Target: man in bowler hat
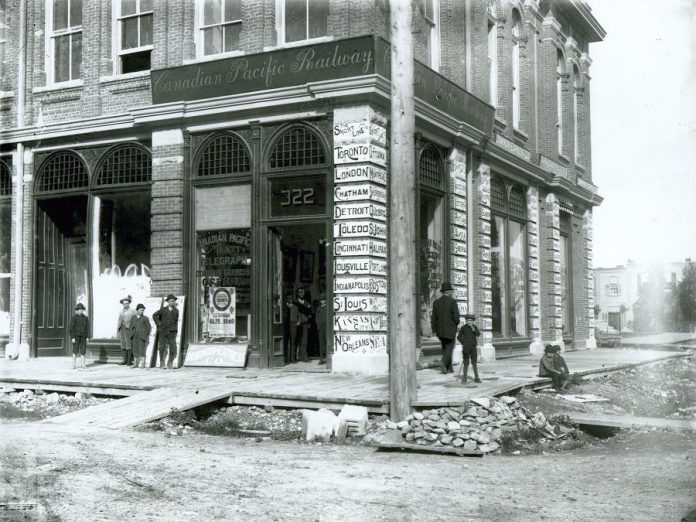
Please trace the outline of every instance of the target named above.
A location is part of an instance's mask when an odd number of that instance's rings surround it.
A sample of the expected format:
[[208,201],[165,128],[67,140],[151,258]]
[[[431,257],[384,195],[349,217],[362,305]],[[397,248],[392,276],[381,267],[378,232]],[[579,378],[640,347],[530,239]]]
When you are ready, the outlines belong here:
[[[176,344],[176,338],[178,330],[178,325],[179,311],[176,306],[177,302],[177,298],[173,294],[169,294],[166,299],[168,304],[166,307],[160,309],[154,313],[152,317],[157,327],[159,338],[159,345],[160,369],[173,368],[173,360],[177,353]],[[167,362],[165,368],[165,353],[169,350]]]
[[145,306],[139,303],[136,307],[136,311],[137,315],[133,322],[132,331],[132,342],[134,355],[135,359],[134,368],[139,368],[142,361],[142,368],[146,368],[146,364],[145,357],[151,330],[151,324],[149,318],[144,315]]
[[478,356],[477,347],[477,339],[480,335],[480,331],[475,324],[475,315],[468,313],[465,317],[466,322],[459,331],[457,338],[462,345],[463,350],[462,373],[463,373],[461,381],[463,384],[467,383],[468,366],[471,362],[476,383],[481,383],[477,369],[477,360]]
[[442,295],[434,301],[431,319],[431,326],[433,331],[441,342],[443,354],[441,364],[441,374],[453,373],[452,362],[452,355],[460,317],[459,311],[456,300],[452,297],[453,289],[450,282],[443,282],[440,291]]

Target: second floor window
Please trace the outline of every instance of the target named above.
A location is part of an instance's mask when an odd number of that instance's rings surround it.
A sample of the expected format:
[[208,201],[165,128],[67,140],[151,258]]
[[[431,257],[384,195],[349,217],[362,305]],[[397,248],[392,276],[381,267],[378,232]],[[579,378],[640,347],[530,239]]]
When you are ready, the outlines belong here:
[[153,45],[153,19],[152,0],[121,0],[117,16],[119,39],[118,73],[124,74],[151,69],[151,56]]
[[198,4],[198,18],[199,22],[198,41],[199,56],[210,56],[232,52],[240,50],[240,36],[242,25],[242,11],[241,0],[201,0]]
[[520,129],[520,41],[520,18],[518,12],[513,10],[512,41],[512,112],[513,128]]
[[573,72],[573,123],[574,145],[574,157],[576,164],[580,158],[579,127],[579,99],[580,79],[577,67],[574,67]]
[[557,120],[556,124],[557,138],[557,148],[558,154],[563,154],[563,92],[562,79],[565,71],[564,64],[564,59],[562,54],[558,51],[557,55],[556,86]]
[[435,71],[439,70],[440,60],[440,43],[439,20],[439,0],[424,0],[424,20],[426,28],[426,39],[427,65]]
[[49,48],[47,53],[49,57],[49,62],[46,68],[49,83],[60,83],[79,79],[81,75],[82,53],[82,0],[52,0],[47,3],[47,23],[49,39]]
[[282,29],[284,36],[281,40],[282,43],[287,43],[323,37],[328,35],[329,0],[281,0],[282,13],[281,11]]
[[489,103],[494,106],[497,106],[498,89],[497,88],[497,62],[497,25],[495,19],[489,19],[488,24],[488,62],[489,84]]
[[612,275],[609,279],[608,290],[610,291],[608,292],[610,296],[616,296],[620,295],[620,287],[618,278]]

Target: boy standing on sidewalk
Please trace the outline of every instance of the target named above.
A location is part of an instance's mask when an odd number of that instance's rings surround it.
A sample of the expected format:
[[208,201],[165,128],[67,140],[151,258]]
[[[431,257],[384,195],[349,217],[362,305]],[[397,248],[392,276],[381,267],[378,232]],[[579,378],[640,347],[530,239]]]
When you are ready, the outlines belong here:
[[86,342],[89,334],[90,325],[88,317],[84,314],[85,308],[82,303],[78,303],[75,308],[75,314],[71,319],[69,327],[69,331],[73,347],[73,369],[76,369],[77,355],[80,354],[81,358],[81,368],[85,369]]
[[145,306],[142,304],[138,304],[136,308],[136,316],[133,321],[132,332],[132,342],[135,361],[133,368],[137,368],[141,367],[140,364],[142,361],[142,368],[146,368],[146,364],[145,360],[146,350],[149,340],[151,329],[151,324],[149,318],[144,315]]

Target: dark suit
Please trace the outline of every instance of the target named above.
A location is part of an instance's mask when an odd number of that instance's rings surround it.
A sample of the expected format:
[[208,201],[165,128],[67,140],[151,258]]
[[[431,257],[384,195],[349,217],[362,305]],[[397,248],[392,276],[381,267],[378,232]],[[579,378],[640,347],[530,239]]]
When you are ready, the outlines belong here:
[[84,315],[79,315],[76,313],[71,319],[69,327],[70,337],[74,339],[73,346],[73,354],[77,354],[86,355],[86,340],[89,335],[89,319]]
[[132,333],[132,340],[134,355],[137,358],[141,358],[145,356],[146,349],[149,342],[149,338],[151,330],[151,324],[149,318],[143,315],[139,317],[137,317],[133,320]]
[[440,340],[443,352],[442,363],[442,369],[443,373],[453,371],[452,364],[452,353],[457,332],[457,328],[460,320],[460,315],[456,300],[445,294],[444,294],[433,302],[433,309],[431,319],[431,326],[434,333]]
[[159,336],[159,344],[160,366],[164,368],[164,356],[168,349],[168,355],[167,366],[171,368],[177,352],[176,343],[176,337],[178,330],[179,309],[175,308],[171,308],[168,306],[155,312],[152,317],[156,325]]
[[475,325],[464,324],[461,328],[457,337],[463,348],[463,361],[465,365],[469,365],[469,358],[475,366],[476,364],[478,355],[477,352],[477,337],[480,336],[480,332],[477,326]]

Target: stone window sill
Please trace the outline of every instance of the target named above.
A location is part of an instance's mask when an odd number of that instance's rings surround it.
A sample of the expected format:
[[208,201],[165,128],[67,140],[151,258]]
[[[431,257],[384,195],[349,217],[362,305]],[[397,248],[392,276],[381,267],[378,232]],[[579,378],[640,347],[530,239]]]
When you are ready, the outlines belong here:
[[139,71],[131,73],[109,76],[100,77],[99,80],[100,84],[104,84],[115,83],[136,79],[142,79],[150,77],[150,69],[145,71]]
[[64,82],[41,87],[36,87],[32,89],[32,94],[38,94],[54,92],[76,90],[81,90],[83,87],[83,80],[76,80],[74,81]]

